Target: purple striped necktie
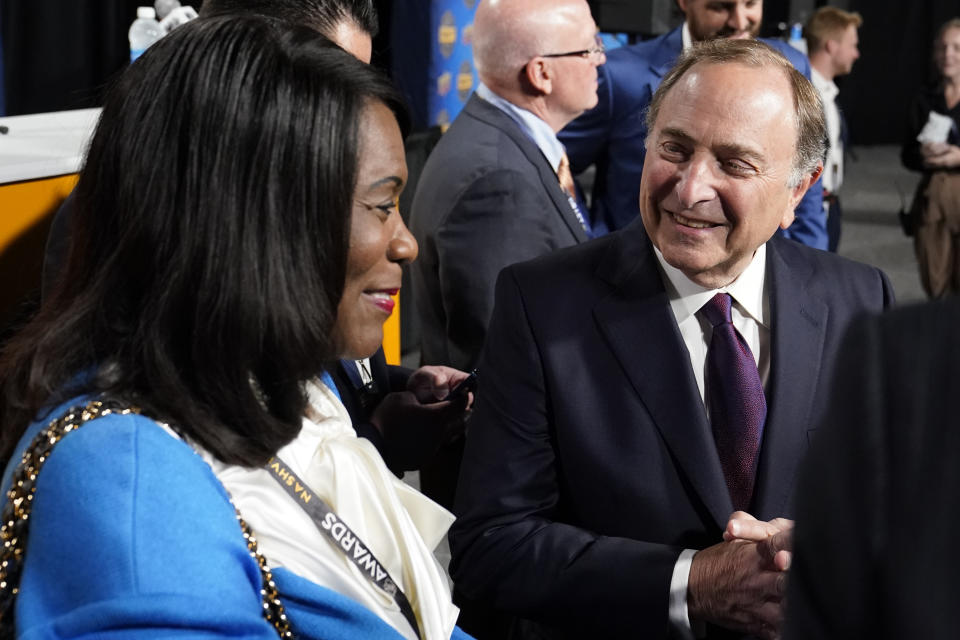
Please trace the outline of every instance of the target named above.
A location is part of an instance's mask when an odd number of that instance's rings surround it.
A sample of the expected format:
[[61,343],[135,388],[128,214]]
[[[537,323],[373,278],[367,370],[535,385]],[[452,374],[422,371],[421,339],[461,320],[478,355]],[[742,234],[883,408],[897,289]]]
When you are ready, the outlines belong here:
[[713,434],[728,489],[735,509],[749,511],[752,496],[758,456],[766,414],[766,405],[763,387],[752,352],[744,339],[732,324],[731,312],[732,300],[730,294],[718,293],[699,310],[714,328],[706,357],[706,391]]

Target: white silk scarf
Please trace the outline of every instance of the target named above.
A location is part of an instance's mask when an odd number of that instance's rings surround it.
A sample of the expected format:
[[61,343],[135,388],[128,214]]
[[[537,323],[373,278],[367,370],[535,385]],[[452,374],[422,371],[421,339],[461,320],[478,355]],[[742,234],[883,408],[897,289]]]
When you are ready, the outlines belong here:
[[[319,380],[305,383],[310,409],[298,436],[277,454],[354,531],[402,588],[418,619],[425,640],[447,640],[453,631],[459,611],[452,603],[449,583],[445,572],[432,553],[454,520],[453,515],[395,477],[388,469],[372,443],[355,435],[349,416],[336,395]],[[253,469],[221,463],[203,449],[198,450],[230,494],[234,503],[257,537],[260,550],[272,568],[283,567],[315,583],[346,595],[379,615],[405,637],[416,640],[416,634],[392,598],[368,580],[364,574],[316,526],[311,518],[265,469]]]

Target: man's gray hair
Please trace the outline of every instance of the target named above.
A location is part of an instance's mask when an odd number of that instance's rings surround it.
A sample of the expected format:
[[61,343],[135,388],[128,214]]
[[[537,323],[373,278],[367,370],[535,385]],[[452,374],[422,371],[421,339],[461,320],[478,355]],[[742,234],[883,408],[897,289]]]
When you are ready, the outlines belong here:
[[665,77],[654,94],[646,116],[648,131],[652,132],[663,101],[666,95],[690,69],[699,64],[738,64],[750,67],[774,67],[782,70],[789,82],[792,90],[797,136],[796,150],[791,171],[789,186],[793,187],[799,185],[804,175],[812,173],[824,159],[827,147],[827,135],[823,107],[818,93],[810,81],[797,71],[789,60],[771,46],[753,39],[715,39],[698,43],[683,53]]

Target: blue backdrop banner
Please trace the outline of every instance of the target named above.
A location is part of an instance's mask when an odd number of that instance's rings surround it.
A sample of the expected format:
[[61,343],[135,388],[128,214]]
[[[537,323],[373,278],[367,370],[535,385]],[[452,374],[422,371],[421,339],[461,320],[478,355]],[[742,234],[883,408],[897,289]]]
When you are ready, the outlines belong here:
[[429,124],[446,126],[455,118],[475,88],[478,81],[473,63],[472,50],[473,21],[477,0],[432,0],[431,24],[433,35],[433,49],[431,54],[428,95]]
[[478,82],[472,59],[472,46],[473,18],[478,0],[395,0],[392,11],[391,43],[394,79],[406,96],[410,104],[415,126],[421,128],[437,125],[446,126],[457,116]]

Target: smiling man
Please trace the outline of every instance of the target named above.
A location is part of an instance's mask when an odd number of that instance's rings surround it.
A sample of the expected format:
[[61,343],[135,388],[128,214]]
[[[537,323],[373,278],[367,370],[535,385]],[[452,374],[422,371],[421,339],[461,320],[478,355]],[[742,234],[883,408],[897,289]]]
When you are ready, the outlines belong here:
[[708,637],[777,636],[789,546],[795,472],[821,415],[837,348],[850,319],[864,311],[878,311],[893,303],[889,282],[881,271],[773,235],[791,222],[798,199],[821,172],[825,121],[814,88],[782,55],[757,40],[714,40],[685,53],[654,94],[648,116],[648,151],[640,188],[643,216],[619,233],[504,270],[498,281],[496,304],[481,365],[484,377],[466,448],[455,510],[460,518],[451,531],[451,573],[459,590],[525,619],[517,628],[539,626],[529,637],[666,638],[702,630]]
[[[590,221],[598,233],[620,229],[639,215],[638,194],[643,165],[647,132],[645,114],[654,91],[680,54],[697,43],[717,39],[738,39],[755,38],[760,30],[763,14],[763,0],[675,0],[686,18],[683,25],[659,37],[613,50],[600,72],[598,105],[570,124],[559,135],[567,147],[574,172],[579,173],[591,165],[596,166]],[[821,191],[816,188],[809,191],[798,204],[795,222],[782,234],[809,246],[827,249],[826,219],[821,204]],[[810,64],[803,54],[779,40],[763,40],[785,55],[801,73],[810,78]]]

